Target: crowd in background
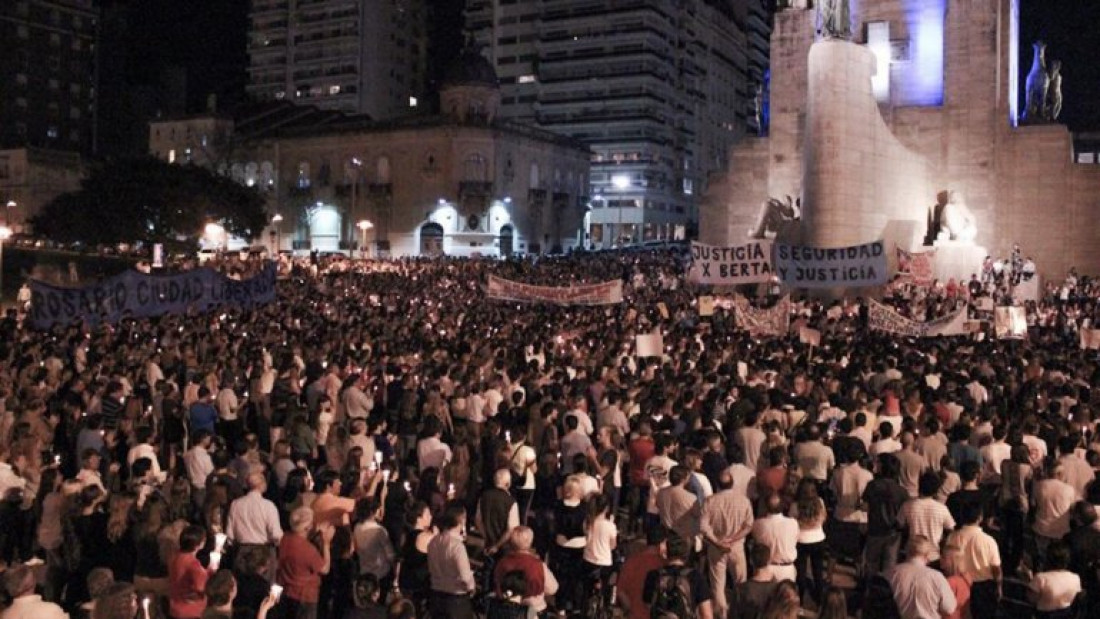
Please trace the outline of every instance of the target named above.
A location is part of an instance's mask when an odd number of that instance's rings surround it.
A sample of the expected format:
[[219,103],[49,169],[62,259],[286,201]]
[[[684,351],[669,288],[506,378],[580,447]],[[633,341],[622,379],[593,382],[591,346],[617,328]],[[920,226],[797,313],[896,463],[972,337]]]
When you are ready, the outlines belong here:
[[[871,331],[861,299],[793,302],[793,323],[821,330],[820,346],[802,344],[797,333],[752,338],[724,308],[700,317],[697,288],[684,281],[685,255],[664,249],[522,260],[284,260],[276,303],[261,308],[31,331],[13,309],[0,324],[0,555],[9,605],[0,617],[201,618],[523,617],[559,613],[577,616],[791,618],[990,616],[993,611],[1063,613],[1093,608],[1100,548],[1100,485],[1092,481],[1100,456],[1092,410],[1097,353],[1078,348],[1077,331],[1095,324],[1100,288],[1077,276],[1028,307],[1029,335],[1023,341],[967,336],[913,340]],[[623,280],[624,302],[608,306],[570,307],[491,300],[483,289],[488,274],[546,286]],[[982,317],[967,286],[893,289],[884,300],[906,315],[923,320],[967,303],[974,317]],[[656,331],[663,333],[663,356],[636,356],[635,336]]]

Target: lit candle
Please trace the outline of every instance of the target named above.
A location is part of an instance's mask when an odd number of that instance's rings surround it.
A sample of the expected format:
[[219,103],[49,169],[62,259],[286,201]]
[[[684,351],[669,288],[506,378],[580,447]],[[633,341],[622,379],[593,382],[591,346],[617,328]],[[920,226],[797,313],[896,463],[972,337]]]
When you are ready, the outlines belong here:
[[219,567],[221,558],[221,552],[214,551],[209,554],[209,565],[212,569],[216,569]]
[[227,539],[227,535],[223,533],[217,533],[215,536],[215,550],[220,553],[223,549]]

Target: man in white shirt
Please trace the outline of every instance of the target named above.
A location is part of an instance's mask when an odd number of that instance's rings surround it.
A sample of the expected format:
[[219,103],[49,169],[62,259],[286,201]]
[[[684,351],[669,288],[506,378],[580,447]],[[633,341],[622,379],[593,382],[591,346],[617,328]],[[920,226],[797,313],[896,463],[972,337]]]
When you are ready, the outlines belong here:
[[856,522],[863,523],[867,522],[867,514],[862,508],[862,497],[867,486],[874,477],[872,473],[861,466],[858,460],[853,459],[834,469],[830,485],[837,499],[835,514],[836,519],[843,522]]
[[370,414],[374,406],[373,399],[364,391],[365,381],[362,375],[358,375],[350,386],[342,392],[341,398],[344,414],[348,419],[366,419]]
[[869,451],[871,447],[873,439],[872,433],[869,427],[866,413],[861,411],[856,413],[854,422],[856,427],[848,435],[859,439],[864,443],[864,447]]
[[761,448],[767,437],[765,433],[757,426],[758,418],[756,412],[746,414],[745,426],[737,430],[734,440],[741,448],[744,454],[744,464],[753,471],[758,470]]
[[1062,539],[1070,530],[1070,514],[1073,503],[1078,499],[1075,489],[1065,481],[1065,470],[1059,465],[1055,465],[1049,478],[1036,482],[1033,492],[1033,500],[1035,507],[1035,518],[1033,529],[1040,557],[1045,558],[1046,550],[1050,543]]
[[1058,464],[1062,469],[1066,483],[1073,487],[1079,500],[1084,498],[1086,487],[1095,479],[1095,474],[1091,466],[1080,456],[1076,452],[1078,444],[1074,436],[1063,436],[1059,441],[1059,455]]
[[[449,446],[441,440],[442,430],[436,422],[433,434],[420,440],[417,444],[417,453],[420,473],[429,468],[441,468],[452,458],[452,452]],[[432,417],[428,419],[439,419]]]
[[901,619],[930,619],[948,615],[955,611],[957,601],[943,574],[927,566],[931,560],[935,545],[923,536],[917,535],[910,538],[907,549],[908,560],[890,569],[885,575],[890,584]]
[[166,479],[167,473],[161,470],[156,449],[151,442],[156,438],[151,428],[147,426],[140,426],[135,431],[135,445],[131,447],[127,454],[127,465],[131,466],[138,460],[145,457],[151,461],[151,473],[159,483],[163,483]]
[[888,453],[894,453],[900,450],[902,446],[900,442],[893,438],[895,429],[891,423],[886,422],[879,426],[880,440],[874,443],[870,446],[869,453],[873,457]]
[[767,515],[753,522],[752,535],[754,542],[768,547],[771,551],[771,569],[777,580],[797,580],[797,572],[794,564],[797,558],[797,543],[799,532],[798,521],[782,514],[782,500],[776,495],[768,497],[766,507]]
[[744,539],[752,532],[753,518],[752,507],[748,499],[733,490],[733,479],[728,470],[721,473],[718,480],[719,492],[709,497],[703,505],[700,521],[700,531],[706,548],[711,586],[717,617],[727,617],[729,607],[725,594],[728,572],[736,583],[744,582],[748,575],[744,545]]
[[945,505],[933,498],[940,489],[941,481],[938,475],[929,471],[921,476],[919,484],[920,497],[906,502],[898,512],[897,521],[899,527],[908,529],[910,537],[920,536],[932,543],[932,547],[927,554],[929,561],[939,560],[939,545],[944,533],[953,530],[956,524],[950,512]]
[[[239,569],[245,553],[240,551],[246,548],[261,548],[271,559],[275,558],[275,548],[283,537],[277,506],[263,496],[267,489],[266,476],[260,471],[249,474],[248,480],[249,492],[230,503],[226,529],[227,541],[238,548],[235,569]],[[276,564],[272,560],[267,563],[272,569]],[[270,579],[274,572],[267,575]]]
[[0,619],[68,619],[69,615],[58,605],[50,602],[44,601],[41,596],[35,594],[36,580],[34,572],[31,568],[24,565],[17,565],[8,569],[3,575],[4,585],[8,594],[12,599],[11,605],[0,615]]
[[1007,434],[1007,427],[1003,424],[999,423],[992,428],[992,441],[980,449],[983,465],[982,478],[983,482],[999,482],[1001,473],[1001,464],[1011,456],[1011,447],[1005,441]]
[[201,507],[204,503],[205,497],[205,487],[207,478],[215,469],[208,450],[212,442],[211,434],[205,430],[200,430],[195,435],[193,445],[184,455],[184,463],[188,478],[192,486],[192,498],[196,505]]
[[825,482],[830,472],[835,466],[836,462],[833,450],[822,443],[820,428],[817,424],[810,424],[806,430],[808,439],[796,445],[794,452],[795,460],[800,468],[803,476],[813,479],[818,482]]

